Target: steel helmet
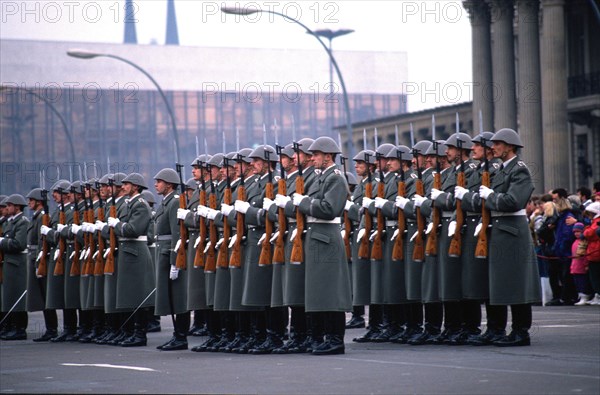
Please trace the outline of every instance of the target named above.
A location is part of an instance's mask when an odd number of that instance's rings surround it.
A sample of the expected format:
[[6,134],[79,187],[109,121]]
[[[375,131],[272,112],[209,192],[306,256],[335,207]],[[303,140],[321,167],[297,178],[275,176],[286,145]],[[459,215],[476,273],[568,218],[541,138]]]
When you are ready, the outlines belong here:
[[4,205],[11,204],[21,206],[23,207],[28,205],[27,202],[23,196],[19,194],[13,194],[9,196],[3,201]]
[[88,184],[89,185],[91,189],[97,191],[96,184],[99,180],[95,178],[92,178],[86,181],[86,188]]
[[[274,148],[269,145],[261,145],[252,151],[248,158],[257,159],[261,159],[266,161],[275,162],[279,160],[278,156]],[[267,158],[268,155],[268,160]]]
[[435,155],[439,157],[446,157],[447,143],[446,145],[444,140],[436,140],[437,150],[434,150],[434,146],[433,141],[430,147],[425,153],[425,155]]
[[143,190],[141,193],[142,196],[148,203],[153,204],[155,203],[155,198],[153,193],[152,193],[148,190]]
[[170,168],[165,168],[161,170],[153,177],[156,180],[161,180],[168,183],[175,185],[178,185],[180,180],[178,174],[174,169]]
[[313,154],[310,150],[310,146],[313,144],[315,140],[311,138],[302,138],[304,139],[300,139],[297,143],[299,147],[299,150],[306,154],[311,155]]
[[325,136],[321,136],[316,139],[309,147],[309,151],[313,152],[318,151],[325,153],[335,154],[342,153],[336,142],[332,138]]
[[413,146],[412,150],[417,152],[416,153],[419,155],[424,155],[431,146],[432,144],[433,143],[427,140],[423,140],[418,142]]
[[127,176],[125,173],[119,172],[114,174],[112,178],[113,181],[115,186],[122,186],[122,182]]
[[353,160],[356,161],[360,161],[367,162],[367,155],[369,156],[368,159],[368,163],[371,164],[375,164],[375,152],[367,149],[368,150],[363,150],[354,156]]
[[198,167],[203,165],[203,164],[208,162],[211,158],[211,156],[207,154],[203,154],[194,159],[194,160],[191,164],[192,167],[198,166]]
[[99,181],[99,184],[105,185],[109,185],[109,179],[112,179],[114,175],[115,174],[109,173],[101,177]]
[[4,202],[7,198],[9,196],[5,195],[0,195],[0,205],[1,207],[5,207],[7,205]]
[[503,128],[496,132],[490,140],[494,142],[497,141],[501,141],[507,144],[511,145],[522,148],[523,144],[517,132],[511,129],[507,128]]
[[281,155],[284,155],[288,157],[289,158],[294,158],[295,156],[295,152],[293,148],[293,144],[289,144],[281,148]]
[[247,163],[251,163],[252,161],[250,157],[248,156],[254,151],[250,148],[242,148],[238,153],[238,154],[242,161],[246,162]]
[[220,168],[223,166],[223,159],[224,155],[222,153],[218,153],[214,155],[206,162],[209,166],[212,166]]
[[71,183],[69,189],[71,193],[76,193],[81,194],[82,192],[82,185],[80,181],[76,181],[72,183]]
[[[44,201],[45,199],[43,198],[42,191],[43,191],[42,188],[34,188],[27,194],[26,198],[28,198],[40,201]],[[1,200],[2,200],[1,196],[0,199]]]
[[376,154],[378,154],[382,156],[382,157],[386,157],[386,156],[389,152],[391,150],[396,147],[392,144],[388,143],[386,143],[379,145],[376,150]]
[[130,183],[134,185],[136,185],[142,188],[143,189],[148,189],[148,187],[143,176],[143,175],[133,172],[135,173],[131,173],[125,177],[122,181],[122,183]]
[[64,194],[68,194],[71,186],[70,182],[66,180],[59,180],[53,185],[51,189],[53,192],[56,191],[62,190],[63,195]]
[[459,133],[455,133],[450,136],[446,141],[445,144],[450,147],[454,147],[458,148],[458,141],[460,140],[462,143],[461,149],[472,149],[473,144],[471,138],[468,134],[460,132]]
[[358,185],[356,177],[352,173],[347,171],[346,174],[347,180],[349,185]]
[[472,138],[472,142],[481,144],[483,139],[484,141],[485,139],[485,145],[487,148],[491,148],[493,144],[491,140],[494,134],[491,132],[485,131],[476,136]]
[[414,158],[412,152],[407,146],[403,145],[398,145],[400,146],[395,147],[389,151],[385,158],[392,159],[400,159],[400,152],[401,154],[401,160],[404,161],[410,161]]

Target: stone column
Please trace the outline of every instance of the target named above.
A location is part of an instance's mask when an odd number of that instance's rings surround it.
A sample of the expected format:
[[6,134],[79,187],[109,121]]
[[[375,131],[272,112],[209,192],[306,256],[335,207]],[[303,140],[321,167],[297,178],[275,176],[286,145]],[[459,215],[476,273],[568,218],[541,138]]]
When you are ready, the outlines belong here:
[[542,0],[541,70],[542,84],[542,113],[544,140],[544,189],[563,187],[567,188],[569,182],[568,145],[567,94],[565,35],[565,0]]
[[480,0],[468,0],[463,2],[464,7],[469,13],[472,30],[472,58],[473,90],[472,94],[473,100],[472,112],[473,126],[473,134],[476,135],[480,132],[480,114],[483,127],[483,131],[489,131],[494,132],[493,124],[494,120],[493,105],[492,72],[491,39],[490,34],[490,11],[487,3]]
[[539,45],[539,0],[518,0],[517,6],[518,28],[518,95],[519,133],[524,144],[522,155],[523,159],[528,165],[532,174],[537,193],[543,193],[544,177],[542,119],[541,86]]
[[492,67],[493,83],[495,90],[493,99],[494,103],[494,127],[496,131],[502,128],[510,128],[517,131],[515,65],[513,23],[514,9],[513,0],[488,0],[491,12],[492,46]]

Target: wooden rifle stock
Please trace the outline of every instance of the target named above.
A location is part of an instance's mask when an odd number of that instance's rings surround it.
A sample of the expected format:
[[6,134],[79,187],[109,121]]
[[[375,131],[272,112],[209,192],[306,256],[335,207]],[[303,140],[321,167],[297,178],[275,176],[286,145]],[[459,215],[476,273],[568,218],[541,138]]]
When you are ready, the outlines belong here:
[[[216,268],[216,259],[215,248],[217,241],[217,230],[213,220],[209,220],[209,237],[210,245],[207,252],[206,256],[205,265],[205,272],[211,273],[215,272]],[[209,197],[209,207],[212,209],[216,209],[217,205],[216,197],[216,193],[211,193]]]
[[[37,276],[43,277],[47,277],[47,257],[49,252],[49,248],[46,235],[42,235],[42,254],[40,258],[38,267],[37,272]],[[41,221],[43,226],[49,226],[50,220],[49,216],[45,210]],[[1,233],[1,227],[0,229],[0,235]],[[1,257],[0,260],[1,262]]]
[[[483,259],[487,258],[488,254],[488,244],[487,229],[490,223],[490,211],[485,206],[485,199],[481,199],[482,210],[481,215],[481,228],[479,233],[477,242],[475,250],[475,257]],[[490,185],[490,174],[487,170],[482,173],[482,185],[489,187]]]
[[[96,249],[96,244],[94,240],[93,233],[86,233],[87,239],[88,249],[87,257],[86,257],[84,274],[88,276],[94,276],[94,256]],[[94,223],[94,218],[93,201],[87,211],[87,223]]]
[[[183,220],[180,219],[179,222],[180,240],[180,244],[177,252],[176,261],[176,268],[180,270],[186,270],[187,248],[188,232]],[[186,209],[186,205],[185,190],[179,195],[179,208]]]
[[[433,213],[432,214],[432,230],[428,235],[425,250],[425,254],[428,256],[436,256],[438,253],[438,229],[441,221],[440,214],[440,209],[435,206],[434,201],[432,204]],[[438,171],[434,175],[433,189],[434,188],[441,190],[441,175]]]
[[[413,258],[412,256],[413,261],[418,262],[422,262],[425,256],[424,245],[424,220],[421,215],[421,211],[420,207],[416,207],[417,227],[417,232],[414,241]],[[416,182],[416,194],[424,197],[424,185],[422,179],[418,179]]]
[[350,243],[350,235],[352,231],[352,227],[350,219],[349,219],[347,211],[345,209],[343,218],[344,224],[345,233],[344,236],[344,242],[347,260],[351,262],[352,254]]
[[[109,250],[104,267],[104,274],[110,275],[114,274],[115,256],[114,256],[116,248],[116,236],[114,232],[114,228],[110,227],[109,232]],[[116,202],[113,199],[113,203],[109,210],[109,217],[117,218]]]
[[[370,256],[372,260],[383,260],[383,247],[382,243],[383,237],[383,233],[385,229],[385,220],[381,209],[377,209],[377,233],[374,238]],[[377,188],[377,197],[383,198],[385,193],[384,191],[385,189],[383,174]],[[365,234],[365,237],[368,237],[368,234]]]
[[[283,264],[285,261],[285,239],[286,227],[287,225],[286,220],[285,213],[283,208],[279,207],[278,210],[278,229],[279,233],[277,238],[275,242],[275,246],[273,256],[272,263],[278,263]],[[278,180],[278,194],[285,195],[287,194],[286,181],[283,177]]]
[[[92,273],[96,276],[102,276],[104,272],[104,259],[103,254],[104,256],[105,243],[104,239],[101,234],[101,231],[97,231],[98,243],[98,249],[95,261],[94,272]],[[104,222],[105,218],[104,211],[104,207],[98,207],[98,221]]]
[[[244,236],[245,230],[245,222],[244,224],[245,215],[237,211],[236,224],[236,239],[233,247],[232,252],[230,259],[230,267],[237,268],[241,268],[241,246],[242,240]],[[241,182],[236,191],[238,200],[245,201],[245,187]],[[243,178],[243,175],[239,176]]]
[[[304,258],[303,243],[302,239],[305,225],[305,216],[300,211],[298,207],[296,207],[296,235],[293,241],[292,249],[290,258],[291,262],[300,263],[304,262]],[[296,193],[303,195],[304,193],[304,180],[303,176],[298,175],[296,179]]]
[[[74,252],[70,272],[70,276],[76,276],[80,275],[80,263],[81,245],[77,238],[77,234],[73,234],[74,238]],[[76,202],[75,205],[73,220],[73,224],[80,225],[80,220],[79,211]]]
[[[219,251],[217,257],[217,265],[222,268],[228,268],[229,264],[229,253],[228,248],[231,230],[226,217],[224,217],[223,226],[223,241],[220,246]],[[224,198],[223,203],[229,205],[231,204],[232,198],[231,188],[227,187],[224,192]]]
[[[3,251],[0,250],[0,283],[4,282],[3,281],[3,274],[2,267],[4,258],[3,257]],[[0,236],[4,235],[3,234],[2,227],[0,224]]]
[[[270,240],[272,236],[273,230],[273,223],[268,217],[268,211],[265,214],[265,237],[262,244],[261,252],[259,258],[259,266],[264,266],[272,264],[272,248]],[[274,188],[273,183],[269,182],[266,186],[265,198],[274,199]]]
[[[358,252],[358,258],[369,259],[370,257],[370,248],[369,237],[372,227],[372,219],[370,213],[365,209],[364,211],[365,225],[364,229],[365,231],[364,235],[361,240]],[[365,187],[364,197],[372,197],[372,185],[369,179]]]
[[[206,219],[200,215],[199,224],[199,234],[198,236],[199,240],[198,244],[196,248],[194,260],[194,268],[204,267],[204,252],[206,236]],[[199,194],[199,205],[206,206],[206,192],[203,187]]]
[[[392,260],[404,260],[403,249],[403,236],[406,228],[406,224],[405,217],[403,209],[398,208],[398,223],[397,225],[398,229],[398,233],[394,242],[392,253]],[[405,181],[402,180],[398,182],[398,196],[404,197],[406,193],[405,188]]]
[[[464,223],[464,213],[462,209],[462,201],[457,199],[456,202],[456,228],[450,244],[448,253],[450,257],[458,257],[461,255],[461,251],[462,237],[461,230]],[[463,187],[464,187],[465,183],[465,176],[463,170],[457,174],[457,185]]]
[[[64,256],[66,248],[66,242],[59,234],[59,254],[56,260],[55,264],[54,275],[57,276],[64,275]],[[62,209],[59,214],[59,223],[64,225],[66,221],[66,217],[64,212]]]

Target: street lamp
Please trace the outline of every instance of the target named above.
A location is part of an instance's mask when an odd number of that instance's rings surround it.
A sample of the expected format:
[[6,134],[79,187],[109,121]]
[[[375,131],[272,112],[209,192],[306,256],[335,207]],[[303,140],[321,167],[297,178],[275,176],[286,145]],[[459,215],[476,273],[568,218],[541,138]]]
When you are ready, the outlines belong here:
[[164,92],[154,78],[145,70],[136,64],[126,59],[119,56],[110,54],[96,53],[84,50],[74,50],[76,49],[67,51],[67,55],[79,59],[92,59],[98,57],[105,57],[115,59],[123,62],[133,67],[145,75],[154,85],[157,89],[163,100],[170,118],[173,131],[176,151],[176,160],[179,165],[180,162],[180,152],[178,134],[176,126],[174,114]]
[[352,128],[349,104],[347,92],[341,72],[332,52],[315,31],[312,30],[298,20],[276,11],[235,7],[221,7],[221,11],[226,14],[240,15],[242,16],[251,15],[257,13],[267,13],[280,16],[303,27],[306,31],[309,34],[316,38],[327,53],[330,59],[331,63],[335,69],[342,89],[344,105],[346,114],[346,126],[349,150],[348,154],[350,158],[354,157],[352,139]]
[[[328,47],[330,52],[333,53],[332,44],[333,39],[341,36],[349,34],[355,31],[351,29],[341,29],[337,30],[325,29],[314,30],[315,34],[321,37],[328,39]],[[328,107],[329,114],[328,118],[330,125],[329,125],[331,130],[333,127],[334,106],[333,97],[334,93],[333,78],[333,65],[331,61],[329,63],[329,73],[330,93],[329,102],[327,103]],[[312,33],[307,32],[308,35]]]
[[[24,90],[28,94],[30,94],[38,98],[44,102],[48,107],[51,111],[55,113],[61,122],[70,148],[71,158],[74,164],[75,162],[75,152],[71,134],[66,122],[66,121],[62,115],[50,101],[44,97],[40,95],[31,89],[18,87],[13,87],[18,90]],[[0,87],[0,91],[9,89],[14,88],[5,86],[4,87]]]

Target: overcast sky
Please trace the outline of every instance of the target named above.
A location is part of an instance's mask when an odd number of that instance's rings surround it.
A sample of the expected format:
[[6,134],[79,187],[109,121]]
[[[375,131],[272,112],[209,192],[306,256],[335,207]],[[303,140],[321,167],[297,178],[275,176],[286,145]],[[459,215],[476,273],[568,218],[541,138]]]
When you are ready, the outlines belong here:
[[[405,51],[408,55],[408,80],[406,85],[409,112],[471,100],[471,33],[468,15],[461,1],[278,1],[235,2],[175,0],[180,46],[195,46],[285,48],[319,49],[318,42],[304,33],[301,27],[282,18],[264,13],[244,17],[226,16],[217,10],[223,5],[251,8],[271,9],[299,20],[312,29],[355,29],[354,33],[334,39],[333,50],[388,51]],[[97,0],[93,1],[71,0],[42,1],[0,0],[1,38],[118,43],[123,41],[124,0]],[[163,44],[165,40],[167,0],[137,0],[135,13],[138,42],[142,44],[156,43]]]

